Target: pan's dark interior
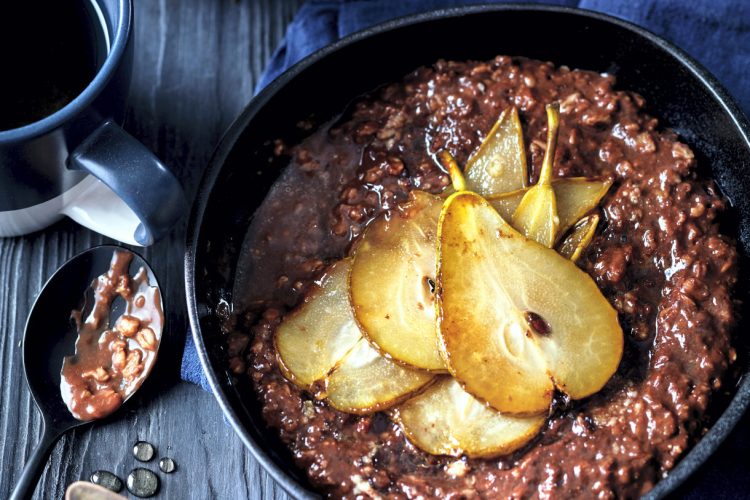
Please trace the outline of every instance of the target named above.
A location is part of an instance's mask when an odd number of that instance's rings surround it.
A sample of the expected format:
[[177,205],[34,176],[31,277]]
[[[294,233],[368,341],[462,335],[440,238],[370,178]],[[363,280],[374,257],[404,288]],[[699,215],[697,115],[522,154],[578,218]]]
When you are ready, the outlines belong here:
[[[253,101],[229,131],[207,172],[192,220],[186,268],[194,264],[194,284],[188,271],[188,291],[193,325],[199,322],[202,339],[224,400],[238,416],[240,431],[298,484],[277,475],[287,489],[300,496],[308,487],[304,474],[295,468],[274,430],[266,429],[247,382],[235,380],[225,368],[219,301],[230,302],[237,259],[250,219],[283,166],[272,161],[273,139],[284,138],[289,145],[301,139],[296,122],[311,115],[320,123],[341,112],[351,99],[386,82],[395,80],[421,65],[428,65],[439,59],[489,59],[499,54],[520,55],[578,68],[617,74],[618,88],[636,91],[645,97],[652,113],[678,132],[692,146],[735,207],[730,219],[731,231],[739,235],[742,256],[745,262],[750,242],[750,178],[742,173],[750,164],[747,121],[731,103],[727,104],[712,80],[654,38],[600,16],[568,9],[497,6],[448,10],[390,23],[384,28],[373,29],[312,57],[280,78]],[[651,493],[660,497],[672,490],[715,449],[747,405],[750,386],[745,379],[732,406],[688,458]]]

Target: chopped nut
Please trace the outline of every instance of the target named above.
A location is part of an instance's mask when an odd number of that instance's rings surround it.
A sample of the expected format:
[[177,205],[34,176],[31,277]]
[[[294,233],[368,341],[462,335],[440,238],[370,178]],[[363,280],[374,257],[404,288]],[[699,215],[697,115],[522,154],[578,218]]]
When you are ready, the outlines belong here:
[[690,216],[694,218],[697,218],[702,216],[705,212],[705,207],[706,206],[701,203],[697,203],[699,204],[693,205],[690,209]]
[[374,134],[378,129],[377,123],[370,121],[363,123],[359,125],[356,131],[356,137],[359,139],[363,139]]
[[244,360],[238,356],[229,359],[229,367],[233,374],[239,375],[245,372],[246,368],[246,364]]
[[273,321],[277,319],[281,316],[281,312],[277,309],[272,307],[267,309],[266,309],[263,314],[263,319],[267,320],[268,321]]
[[297,151],[296,157],[300,170],[307,173],[312,172],[316,170],[320,167],[320,162],[314,158],[310,151],[306,149],[301,149]]
[[311,400],[305,400],[303,403],[303,410],[302,410],[305,417],[310,418],[311,418],[315,416],[315,412],[314,405]]
[[399,175],[403,172],[404,168],[404,162],[399,158],[394,156],[394,157],[388,157],[386,171],[388,175],[395,176]]
[[578,92],[573,92],[575,93],[570,94],[563,99],[560,104],[560,112],[563,114],[567,114],[574,110],[576,106],[581,99],[582,95]]
[[445,469],[447,474],[453,477],[461,477],[465,476],[469,469],[467,465],[463,460],[457,460],[447,465]]
[[682,143],[677,142],[672,145],[672,155],[674,158],[681,159],[690,160],[694,159],[694,155],[691,149],[686,145]]
[[130,352],[127,356],[126,364],[122,371],[123,377],[127,380],[131,381],[137,377],[143,370],[142,358],[141,351],[135,350]]
[[309,274],[315,272],[319,271],[323,268],[325,264],[323,260],[317,259],[309,259],[302,263],[300,267],[302,271]]
[[140,321],[138,318],[128,315],[123,315],[117,320],[116,324],[115,329],[119,332],[126,337],[131,337],[137,333],[140,326]]
[[110,352],[125,351],[127,348],[127,343],[125,340],[121,339],[117,339],[110,342],[109,347]]
[[119,350],[113,352],[112,357],[112,367],[118,371],[122,371],[126,364],[127,356],[127,352],[123,349]]
[[110,376],[108,372],[102,367],[99,367],[94,370],[92,370],[82,373],[83,378],[92,378],[99,383],[103,383],[109,380]]
[[473,75],[477,75],[483,73],[490,73],[491,69],[489,65],[485,63],[483,63],[475,66],[471,69],[470,74]]
[[358,195],[358,191],[356,188],[352,187],[347,189],[346,189],[342,192],[341,199],[346,202],[350,204],[356,201]]
[[124,299],[128,299],[131,294],[130,281],[130,277],[127,275],[121,275],[118,280],[117,286],[116,287],[115,292],[122,296]]
[[635,145],[638,151],[644,153],[652,153],[656,151],[656,145],[651,135],[647,132],[643,132],[637,135],[635,142]]
[[145,327],[138,331],[136,335],[136,340],[140,346],[147,350],[155,351],[157,346],[157,342],[155,334],[153,330],[149,327]]

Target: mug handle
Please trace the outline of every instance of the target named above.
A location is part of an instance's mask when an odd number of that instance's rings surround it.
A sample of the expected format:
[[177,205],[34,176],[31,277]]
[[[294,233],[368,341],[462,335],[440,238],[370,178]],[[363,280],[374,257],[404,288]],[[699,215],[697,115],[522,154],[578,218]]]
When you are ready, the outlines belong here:
[[158,158],[137,140],[112,121],[107,119],[69,155],[68,168],[87,172],[101,181],[92,183],[86,187],[73,203],[65,208],[64,213],[89,228],[123,242],[143,246],[149,246],[168,233],[187,211],[188,207],[184,192],[178,180]]

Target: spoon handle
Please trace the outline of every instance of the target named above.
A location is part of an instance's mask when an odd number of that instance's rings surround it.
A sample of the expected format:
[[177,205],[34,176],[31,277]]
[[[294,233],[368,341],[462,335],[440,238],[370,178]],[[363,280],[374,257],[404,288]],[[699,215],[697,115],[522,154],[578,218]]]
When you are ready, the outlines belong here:
[[52,430],[45,424],[41,438],[34,451],[27,462],[24,468],[20,479],[11,496],[11,500],[26,500],[31,498],[37,485],[39,478],[44,470],[47,460],[52,448],[61,435],[58,431]]

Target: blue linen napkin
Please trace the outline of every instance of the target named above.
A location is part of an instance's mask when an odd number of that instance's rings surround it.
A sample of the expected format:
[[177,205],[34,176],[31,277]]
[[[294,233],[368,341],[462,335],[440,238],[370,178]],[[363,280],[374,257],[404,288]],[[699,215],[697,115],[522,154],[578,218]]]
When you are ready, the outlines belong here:
[[[587,8],[625,19],[652,31],[684,49],[716,76],[735,98],[746,114],[750,115],[750,70],[750,2],[730,0],[552,0],[541,3]],[[476,0],[311,0],[302,6],[288,28],[284,40],[274,53],[255,89],[256,93],[293,64],[315,51],[351,33],[393,18],[439,8],[478,3]],[[750,459],[746,450],[750,449],[750,416],[746,416],[721,449],[680,492],[685,498],[750,498]],[[180,373],[184,380],[201,385],[206,391],[210,389],[201,368],[192,336],[188,334]]]
[[[750,114],[750,46],[750,2],[739,0],[551,0],[540,3],[586,8],[622,18],[652,31],[687,51],[717,77],[736,99],[746,114]],[[480,3],[475,0],[311,0],[302,6],[287,30],[285,40],[275,52],[256,88],[257,93],[286,69],[306,56],[346,35],[393,18],[440,8]]]

